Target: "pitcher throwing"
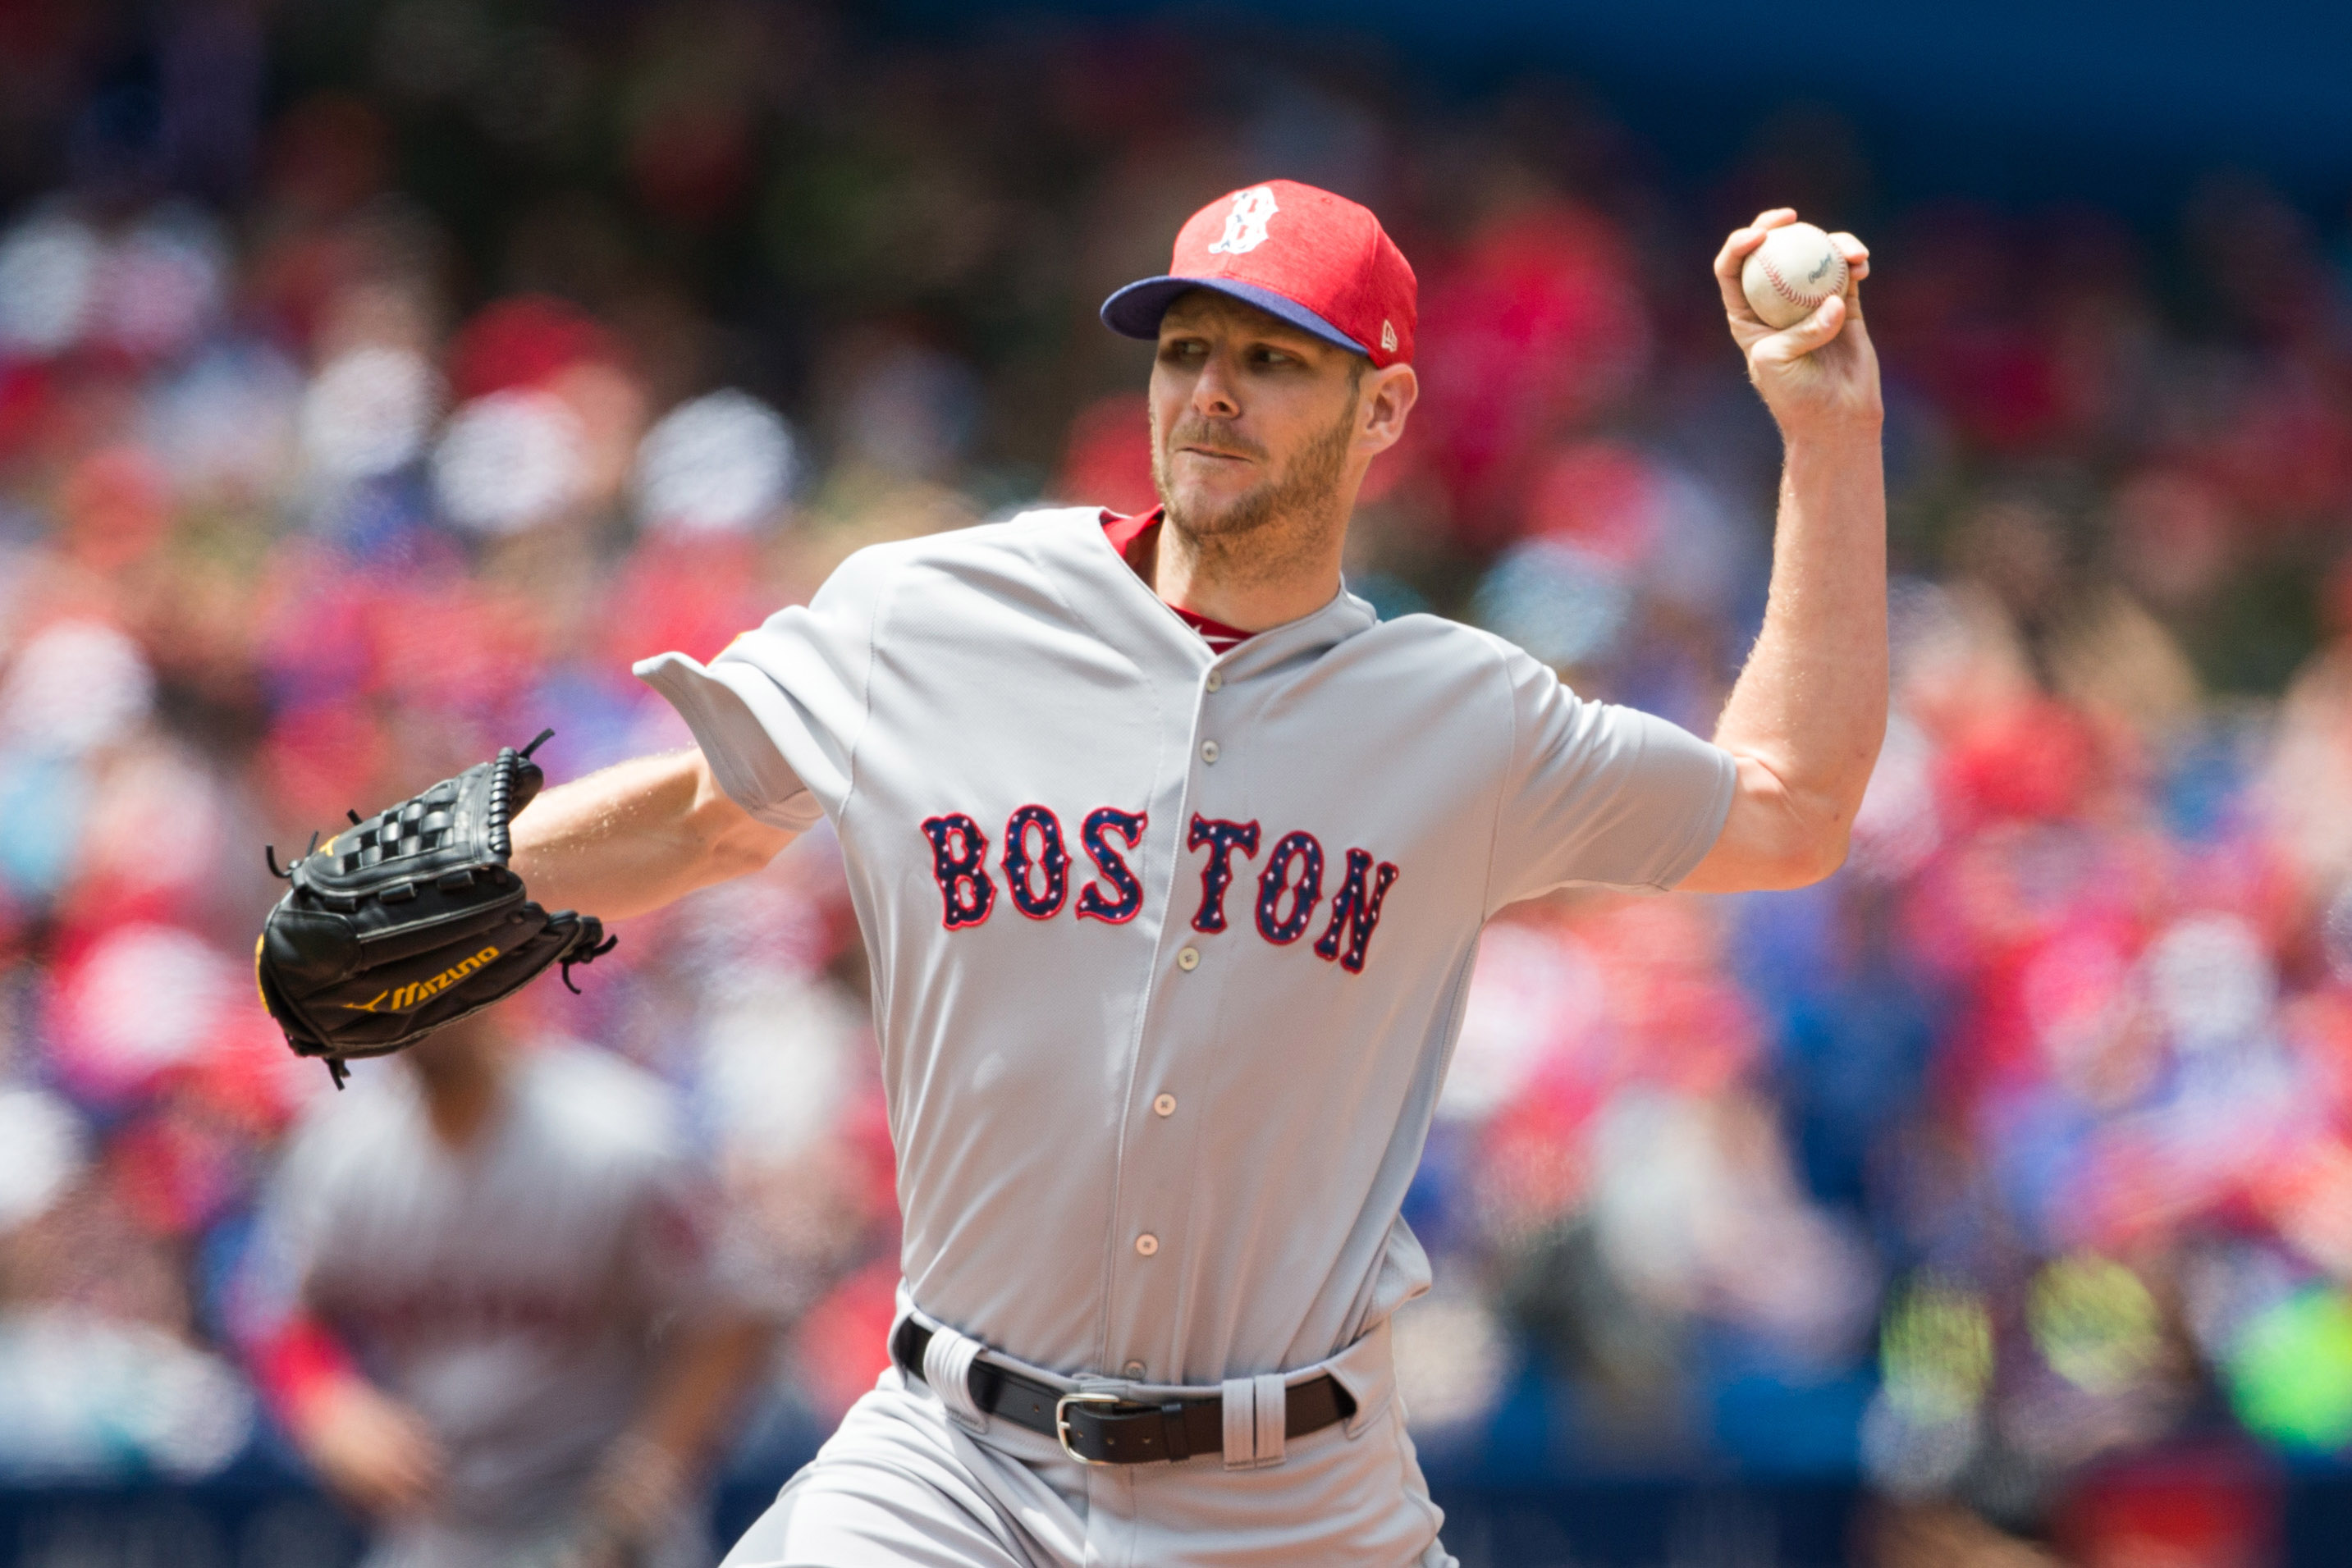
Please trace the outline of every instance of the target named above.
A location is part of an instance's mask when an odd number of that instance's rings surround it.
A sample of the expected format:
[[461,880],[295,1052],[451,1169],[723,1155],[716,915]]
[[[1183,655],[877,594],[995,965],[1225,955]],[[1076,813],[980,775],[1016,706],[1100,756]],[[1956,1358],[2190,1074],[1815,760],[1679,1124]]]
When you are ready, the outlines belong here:
[[1550,670],[1494,636],[1422,614],[1383,622],[1341,583],[1342,544],[1366,465],[1402,436],[1416,398],[1414,274],[1369,210],[1282,180],[1223,196],[1183,226],[1169,273],[1119,289],[1101,310],[1112,329],[1158,343],[1149,393],[1158,510],[1130,518],[1075,507],[867,549],[706,666],[673,653],[638,666],[691,725],[699,750],[634,762],[546,794],[515,823],[513,867],[544,904],[623,917],[761,864],[822,815],[837,828],[867,949],[906,1228],[893,1366],[727,1559],[738,1566],[1450,1563],[1392,1386],[1387,1319],[1429,1283],[1429,1262],[1400,1216],[1454,1040],[1482,925],[1503,905],[1560,887],[1767,889],[1810,883],[1838,866],[1883,734],[1886,678],[1880,386],[1856,297],[1866,253],[1840,235],[1852,281],[1785,331],[1767,328],[1741,294],[1742,259],[1792,212],[1768,212],[1727,239],[1714,266],[1731,329],[1786,445],[1769,612],[1710,745],[1650,716],[1577,697]]

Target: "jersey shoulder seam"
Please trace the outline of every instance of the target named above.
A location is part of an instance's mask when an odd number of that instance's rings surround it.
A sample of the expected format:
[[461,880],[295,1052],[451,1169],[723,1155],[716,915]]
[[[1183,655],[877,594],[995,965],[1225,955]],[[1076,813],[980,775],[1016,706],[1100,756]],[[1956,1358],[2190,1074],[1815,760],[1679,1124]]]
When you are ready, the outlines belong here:
[[866,663],[859,680],[859,718],[856,735],[851,739],[846,760],[845,788],[840,817],[844,825],[859,794],[859,763],[864,737],[872,726],[874,674],[877,664],[881,632],[905,572],[905,552],[894,552],[882,559],[887,569],[876,591],[873,611],[867,621]]
[[997,519],[864,546],[851,559],[868,558],[894,568],[929,565],[983,550],[1024,551],[1033,538],[1058,518],[1087,508],[1039,507]]

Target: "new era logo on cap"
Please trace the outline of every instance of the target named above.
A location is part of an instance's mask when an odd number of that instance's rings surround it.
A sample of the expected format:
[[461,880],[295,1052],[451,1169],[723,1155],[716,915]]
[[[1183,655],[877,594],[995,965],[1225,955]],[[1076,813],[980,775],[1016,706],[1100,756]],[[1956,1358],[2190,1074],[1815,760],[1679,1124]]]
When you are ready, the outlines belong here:
[[1368,355],[1376,366],[1411,361],[1418,286],[1410,266],[1369,208],[1316,187],[1278,180],[1233,192],[1202,208],[1179,231],[1168,273],[1129,285],[1106,299],[1100,314],[1111,329],[1134,338],[1154,339],[1167,305],[1189,288],[1204,287],[1241,299],[1328,341]]

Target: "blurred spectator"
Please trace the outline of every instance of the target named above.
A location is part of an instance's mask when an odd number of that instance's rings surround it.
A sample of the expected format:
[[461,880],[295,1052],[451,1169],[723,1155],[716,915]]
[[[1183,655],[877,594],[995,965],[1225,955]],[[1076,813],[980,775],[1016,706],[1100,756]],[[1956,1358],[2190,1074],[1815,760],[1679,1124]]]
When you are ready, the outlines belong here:
[[714,1197],[683,1154],[680,1107],[655,1082],[611,1058],[566,1047],[520,1048],[492,1012],[451,1026],[354,1095],[336,1098],[296,1129],[271,1190],[236,1315],[266,1396],[320,1478],[380,1525],[373,1565],[492,1565],[528,1560],[576,1568],[707,1562],[696,1499],[769,1343],[770,1318],[730,1273]]

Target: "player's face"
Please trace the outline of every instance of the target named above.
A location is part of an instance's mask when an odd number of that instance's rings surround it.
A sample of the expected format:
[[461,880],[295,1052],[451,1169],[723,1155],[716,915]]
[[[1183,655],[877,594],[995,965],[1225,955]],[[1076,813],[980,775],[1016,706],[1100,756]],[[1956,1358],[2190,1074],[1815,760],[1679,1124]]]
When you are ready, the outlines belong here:
[[1273,316],[1224,296],[1197,289],[1176,299],[1163,317],[1150,389],[1154,478],[1172,524],[1193,536],[1243,534],[1280,520],[1344,509],[1357,446],[1359,397],[1366,360],[1291,328]]

